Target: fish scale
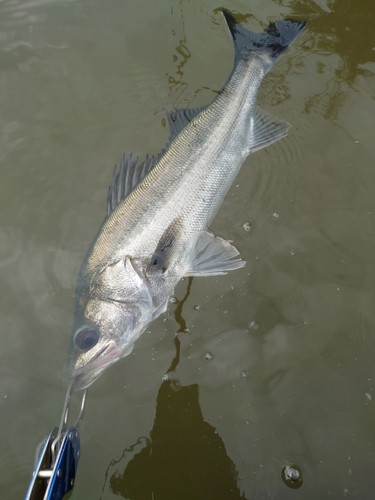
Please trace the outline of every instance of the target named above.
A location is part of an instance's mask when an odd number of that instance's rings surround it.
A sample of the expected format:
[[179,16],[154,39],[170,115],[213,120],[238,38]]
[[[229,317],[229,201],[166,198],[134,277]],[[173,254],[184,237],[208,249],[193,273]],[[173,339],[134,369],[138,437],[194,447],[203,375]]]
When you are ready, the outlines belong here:
[[[247,128],[255,101],[256,93],[263,77],[255,68],[260,65],[258,61],[251,61],[253,67],[248,72],[245,62],[236,67],[226,87],[227,92],[221,94],[213,101],[212,105],[201,113],[194,121],[190,122],[170,146],[167,153],[136,189],[121,203],[104,224],[98,236],[98,241],[89,263],[94,269],[111,261],[117,261],[126,255],[147,257],[155,248],[165,227],[180,213],[186,222],[185,238],[190,239],[193,234],[207,228],[214,217],[248,153],[242,146],[247,143]],[[142,230],[147,232],[148,236],[145,240]],[[212,158],[219,158],[213,165]],[[221,123],[214,127],[211,123]]]

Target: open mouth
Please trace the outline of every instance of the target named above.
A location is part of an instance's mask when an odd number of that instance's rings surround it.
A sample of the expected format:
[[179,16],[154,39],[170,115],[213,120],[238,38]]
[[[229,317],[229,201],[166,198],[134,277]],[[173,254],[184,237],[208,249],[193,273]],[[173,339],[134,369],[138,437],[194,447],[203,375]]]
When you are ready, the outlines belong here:
[[118,350],[113,342],[108,342],[95,354],[88,364],[75,371],[72,376],[72,391],[76,391],[84,389],[90,386],[109,366],[113,364],[119,359]]

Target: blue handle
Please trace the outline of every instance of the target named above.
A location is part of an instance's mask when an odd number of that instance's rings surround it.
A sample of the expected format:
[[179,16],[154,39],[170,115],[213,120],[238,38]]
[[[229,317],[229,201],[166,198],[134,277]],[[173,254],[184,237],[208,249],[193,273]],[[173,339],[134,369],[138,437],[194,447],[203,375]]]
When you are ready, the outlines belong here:
[[57,457],[53,468],[51,468],[52,457],[51,448],[52,444],[58,433],[57,427],[50,433],[42,447],[25,500],[62,500],[65,495],[73,489],[79,460],[80,454],[80,441],[77,427],[70,427],[63,436]]

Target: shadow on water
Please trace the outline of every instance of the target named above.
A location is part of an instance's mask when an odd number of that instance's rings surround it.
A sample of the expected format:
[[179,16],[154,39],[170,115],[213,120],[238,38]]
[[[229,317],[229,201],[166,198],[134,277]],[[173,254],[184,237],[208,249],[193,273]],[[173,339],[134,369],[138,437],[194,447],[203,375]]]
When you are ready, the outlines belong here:
[[119,460],[113,460],[107,470],[102,493],[103,499],[107,486],[115,494],[130,500],[147,500],[155,498],[189,500],[206,500],[222,498],[229,500],[246,500],[237,485],[237,472],[234,464],[227,454],[223,441],[212,426],[203,419],[199,403],[199,392],[197,384],[181,386],[179,380],[173,378],[171,371],[177,367],[180,354],[180,342],[177,335],[175,339],[176,354],[168,371],[169,376],[160,386],[156,401],[156,410],[154,422],[149,438],[139,438],[135,444],[125,450]]

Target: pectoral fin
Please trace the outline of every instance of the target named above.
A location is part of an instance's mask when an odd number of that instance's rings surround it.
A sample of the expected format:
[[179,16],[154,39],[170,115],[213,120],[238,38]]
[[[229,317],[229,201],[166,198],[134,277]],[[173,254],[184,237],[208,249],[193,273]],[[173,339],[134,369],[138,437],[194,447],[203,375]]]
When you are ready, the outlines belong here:
[[167,310],[168,304],[168,300],[165,300],[153,313],[152,318],[153,320],[160,316],[162,314]]
[[253,115],[252,115],[250,123],[249,138],[248,148],[251,153],[268,146],[282,138],[286,135],[290,125],[288,122],[280,120],[261,109],[259,106],[255,106]]
[[195,244],[191,254],[191,259],[187,270],[184,276],[207,276],[227,274],[228,271],[238,269],[245,266],[245,262],[240,259],[238,250],[227,241],[208,232],[204,231],[197,236]]
[[179,219],[175,219],[164,232],[152,256],[149,264],[146,270],[146,274],[164,274],[174,260],[178,251],[180,238],[182,234],[182,225]]

